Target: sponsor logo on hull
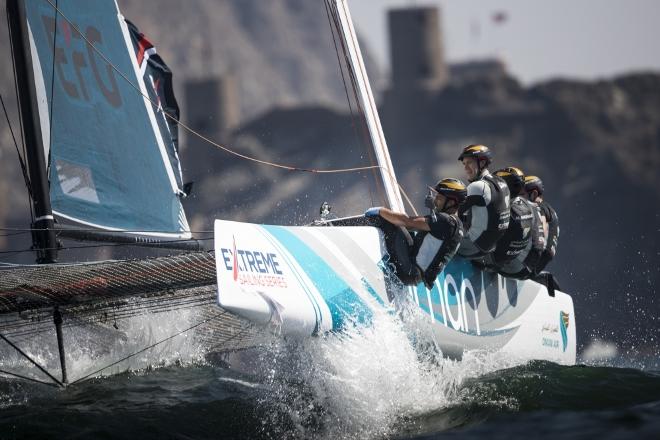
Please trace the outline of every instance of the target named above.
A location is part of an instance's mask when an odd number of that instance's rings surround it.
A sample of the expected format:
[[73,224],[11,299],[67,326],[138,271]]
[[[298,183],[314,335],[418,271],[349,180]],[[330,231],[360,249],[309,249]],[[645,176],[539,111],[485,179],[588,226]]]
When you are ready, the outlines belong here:
[[561,337],[561,346],[562,352],[566,352],[568,345],[568,328],[570,324],[570,314],[560,310],[559,315],[559,324],[546,323],[542,326],[541,331],[544,336],[542,336],[542,346],[559,350],[560,346],[560,342],[557,338],[557,333],[560,333]]
[[569,326],[570,319],[569,318],[569,313],[563,312],[565,311],[560,311],[560,317],[559,315],[560,324],[560,328],[562,339],[562,351],[565,352],[567,348],[568,344],[568,334],[567,330]]
[[247,285],[265,287],[277,287],[286,288],[288,284],[283,272],[280,257],[275,251],[265,252],[258,249],[244,249],[237,247],[235,237],[232,237],[232,248],[220,248],[220,258],[227,272],[231,272],[233,280],[242,285]]
[[[519,304],[519,298],[518,283],[501,277],[495,274],[475,270],[469,261],[456,257],[439,276],[430,290],[423,284],[409,288],[421,309],[432,317],[435,322],[462,333],[478,336],[494,336],[513,330],[518,327],[508,327],[510,320],[504,321],[499,324],[495,323],[504,311],[516,306],[520,310],[524,309],[531,303]],[[489,326],[485,330],[482,322],[488,322]],[[485,305],[480,307],[485,301]]]

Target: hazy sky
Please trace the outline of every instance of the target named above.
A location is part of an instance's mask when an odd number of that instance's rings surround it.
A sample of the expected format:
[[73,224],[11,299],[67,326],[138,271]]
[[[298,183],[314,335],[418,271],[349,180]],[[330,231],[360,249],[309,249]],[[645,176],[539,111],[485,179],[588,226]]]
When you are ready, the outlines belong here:
[[[359,30],[367,39],[380,64],[389,70],[389,50],[386,11],[394,7],[439,5],[441,9],[446,56],[451,61],[497,56],[505,62],[509,71],[525,83],[533,82],[557,76],[587,79],[608,77],[633,70],[660,70],[660,0],[428,0],[424,1],[402,0],[349,0],[354,21]],[[499,12],[505,12],[506,18],[498,24],[492,17]]]

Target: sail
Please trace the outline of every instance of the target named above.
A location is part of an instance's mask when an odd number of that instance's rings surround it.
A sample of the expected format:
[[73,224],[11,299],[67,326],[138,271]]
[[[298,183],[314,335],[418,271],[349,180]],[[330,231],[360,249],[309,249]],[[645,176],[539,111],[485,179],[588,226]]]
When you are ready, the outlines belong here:
[[47,0],[23,2],[28,35],[34,82],[43,146],[48,161],[51,202],[55,216],[82,226],[169,239],[190,237],[189,226],[179,198],[184,195],[177,149],[176,123],[165,116],[165,111],[178,118],[178,111],[171,84],[171,73],[150,43],[120,13],[115,0],[73,0],[58,3],[59,12],[54,8],[55,3]]
[[404,206],[382,127],[359,45],[357,36],[346,0],[333,0],[330,9],[333,15],[336,15],[337,30],[344,42],[342,46],[347,48],[346,54],[351,73],[351,80],[354,85],[366,121],[372,148],[378,163],[384,191],[386,195],[388,207],[399,212],[406,212]]

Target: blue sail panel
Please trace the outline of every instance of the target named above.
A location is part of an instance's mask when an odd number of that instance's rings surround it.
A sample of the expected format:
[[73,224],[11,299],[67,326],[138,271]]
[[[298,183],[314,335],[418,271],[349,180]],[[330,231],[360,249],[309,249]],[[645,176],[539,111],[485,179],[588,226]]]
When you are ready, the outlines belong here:
[[70,0],[58,4],[59,14],[48,1],[28,1],[25,6],[29,29],[37,95],[41,84],[44,104],[39,106],[45,148],[49,150],[49,171],[51,203],[55,214],[78,223],[115,231],[149,232],[156,236],[173,237],[190,237],[189,228],[180,200],[182,183],[176,148],[176,133],[166,121],[158,93],[159,79],[139,68],[129,29],[114,0]]

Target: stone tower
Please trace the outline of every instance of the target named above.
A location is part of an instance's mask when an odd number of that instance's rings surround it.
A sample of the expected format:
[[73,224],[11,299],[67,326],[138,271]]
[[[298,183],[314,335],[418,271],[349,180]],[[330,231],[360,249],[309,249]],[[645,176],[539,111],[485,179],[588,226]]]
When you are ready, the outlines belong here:
[[418,7],[414,8],[398,9],[389,11],[389,24],[392,83],[393,88],[422,88],[436,90],[442,87],[448,81],[448,70],[445,62],[441,34],[440,14],[438,9],[433,7]]
[[219,77],[191,80],[187,81],[185,85],[186,107],[187,120],[192,128],[210,138],[220,141],[225,140],[237,126],[240,118],[240,110],[236,80],[231,74]]
[[390,87],[384,93],[382,116],[387,136],[396,142],[411,140],[411,134],[420,135],[426,130],[431,130],[433,125],[432,114],[438,93],[447,83],[449,79],[448,67],[445,61],[441,33],[441,18],[439,9],[435,7],[414,7],[390,10],[388,14],[390,44],[391,74]]
[[[194,130],[210,140],[223,146],[230,147],[233,131],[238,128],[240,121],[240,105],[236,79],[231,75],[220,76],[201,79],[189,80],[184,84],[185,100],[185,106],[182,110],[183,120]],[[204,183],[209,176],[219,176],[226,164],[228,156],[215,146],[198,137],[191,133],[185,132],[186,134],[180,154],[184,180],[195,183],[190,197],[183,199],[184,207],[189,214],[203,212],[208,202],[204,200],[204,195],[209,193],[209,189],[198,186]],[[189,218],[190,223],[193,230],[203,224],[198,215]]]

